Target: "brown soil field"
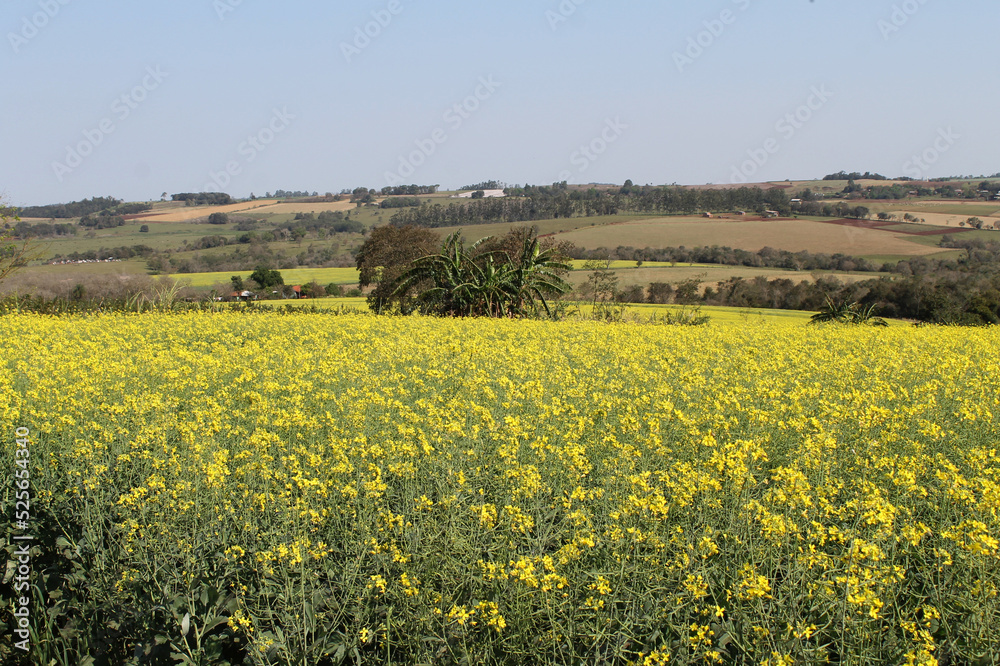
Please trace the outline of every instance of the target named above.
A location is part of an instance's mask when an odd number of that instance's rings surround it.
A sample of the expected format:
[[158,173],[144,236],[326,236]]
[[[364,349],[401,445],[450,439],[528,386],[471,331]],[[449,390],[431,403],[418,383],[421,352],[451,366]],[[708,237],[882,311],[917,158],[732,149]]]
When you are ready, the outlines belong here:
[[270,206],[264,211],[258,211],[273,214],[308,213],[316,214],[328,211],[337,211],[344,212],[356,209],[356,204],[346,200],[338,202],[310,203],[282,203]]
[[222,206],[208,206],[186,207],[165,213],[149,213],[126,216],[128,220],[140,219],[148,223],[167,222],[185,222],[208,216],[214,213],[225,213],[229,214],[261,209],[269,209],[275,206],[276,200],[265,200],[259,199],[254,201]]
[[629,246],[638,247],[694,247],[715,245],[753,251],[768,247],[796,252],[805,251],[816,253],[841,253],[858,256],[867,255],[925,255],[940,252],[939,248],[922,245],[907,239],[906,234],[890,233],[876,229],[851,227],[806,220],[786,220],[782,219],[761,221],[748,220],[676,218],[659,218],[655,219],[579,229],[557,234],[556,239],[570,241],[585,248]]
[[[927,224],[941,226],[959,228],[959,224],[969,219],[973,215],[960,215],[941,213],[921,212],[915,214],[924,219]],[[1000,216],[989,216],[980,214],[976,216],[983,220],[987,225],[992,226],[997,223],[1000,223]],[[892,213],[901,218],[907,211],[895,211]]]

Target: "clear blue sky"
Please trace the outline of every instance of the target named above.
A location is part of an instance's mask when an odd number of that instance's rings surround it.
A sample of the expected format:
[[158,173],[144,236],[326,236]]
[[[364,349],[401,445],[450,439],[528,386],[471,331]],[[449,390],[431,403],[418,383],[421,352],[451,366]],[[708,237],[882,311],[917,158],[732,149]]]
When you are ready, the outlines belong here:
[[[698,183],[813,178],[842,169],[927,177],[1000,172],[997,4],[994,0],[815,0],[714,0],[698,2],[555,0],[488,2],[369,0],[355,3],[247,0],[177,0],[170,2],[55,0],[6,0],[0,9],[0,74],[5,88],[0,110],[0,191],[19,206],[105,195],[140,201],[183,191],[200,191],[215,178],[235,197],[279,189],[337,191],[362,185],[379,188],[396,179],[453,188],[488,178],[517,183],[575,182]],[[375,37],[355,40],[366,26]]]

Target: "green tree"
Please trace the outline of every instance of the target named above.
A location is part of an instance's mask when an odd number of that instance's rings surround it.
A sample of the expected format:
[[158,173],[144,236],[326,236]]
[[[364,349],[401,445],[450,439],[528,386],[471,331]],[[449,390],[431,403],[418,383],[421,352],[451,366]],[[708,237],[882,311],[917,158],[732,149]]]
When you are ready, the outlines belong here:
[[264,267],[259,267],[251,274],[250,279],[254,281],[261,289],[270,289],[276,286],[284,285],[284,280],[281,274],[278,270],[268,269]]
[[689,305],[698,302],[701,289],[701,281],[704,275],[688,279],[681,282],[677,285],[675,293],[675,302],[679,304]]
[[372,230],[356,255],[356,263],[359,273],[359,285],[363,290],[375,285],[367,298],[370,309],[377,313],[386,313],[397,309],[405,314],[413,311],[415,294],[420,285],[413,284],[413,290],[401,292],[397,290],[399,278],[411,267],[412,262],[435,251],[440,245],[440,237],[430,230],[413,226],[383,226]]
[[232,276],[231,280],[233,291],[240,292],[244,291],[245,289],[244,281],[242,277],[237,275],[238,276]]
[[210,224],[215,225],[224,225],[229,223],[229,216],[225,213],[217,212],[211,214],[208,220]]
[[25,265],[30,261],[39,257],[40,253],[28,237],[17,239],[10,222],[16,223],[20,221],[16,210],[8,206],[0,198],[0,284],[17,270]]
[[150,229],[149,230],[149,226],[144,224],[145,225],[141,225],[140,230],[139,228],[140,233],[149,233]]
[[647,291],[648,302],[658,304],[666,304],[670,302],[673,296],[674,290],[673,286],[667,283],[659,282],[649,283]]
[[619,297],[619,277],[615,271],[611,269],[611,260],[594,260],[586,262],[584,267],[589,273],[584,293],[591,298],[592,313],[595,318],[609,320],[620,319],[624,313],[624,307],[618,303]]

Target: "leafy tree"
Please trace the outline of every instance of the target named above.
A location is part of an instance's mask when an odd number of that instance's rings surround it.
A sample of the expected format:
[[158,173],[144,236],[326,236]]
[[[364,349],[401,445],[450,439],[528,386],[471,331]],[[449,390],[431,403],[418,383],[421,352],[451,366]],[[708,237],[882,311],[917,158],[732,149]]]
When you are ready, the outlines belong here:
[[683,281],[677,285],[675,293],[675,302],[679,304],[694,304],[699,300],[699,296],[701,281],[700,277],[695,277]]
[[10,222],[19,222],[19,218],[15,209],[7,207],[0,199],[0,283],[33,259],[38,258],[39,252],[27,236],[19,241],[14,240],[14,231],[10,226]]
[[242,277],[237,275],[231,277],[231,282],[233,291],[240,292],[244,291],[245,289],[244,281]]
[[224,225],[229,223],[229,216],[225,213],[216,212],[210,215],[208,219],[209,224],[216,225]]
[[324,287],[314,280],[307,284],[303,284],[301,290],[301,296],[305,298],[321,298],[326,296],[326,291]]
[[659,282],[649,284],[647,291],[648,302],[658,304],[666,304],[671,302],[674,290],[673,286],[667,283]]
[[621,313],[621,308],[614,306],[618,299],[618,292],[619,278],[616,272],[611,269],[611,260],[602,260],[587,261],[583,268],[589,272],[586,287],[586,292],[591,298],[594,318],[609,319],[617,318]]
[[[363,289],[374,286],[368,297],[368,305],[375,313],[383,313],[398,309],[405,314],[412,311],[415,292],[397,292],[397,282],[415,260],[432,253],[439,247],[440,237],[432,231],[412,226],[387,226],[374,229],[362,245],[356,257],[356,264],[359,271],[359,286]],[[422,286],[414,284],[414,289]]]
[[144,224],[145,225],[141,225],[140,230],[139,228],[140,233],[149,233],[150,229],[149,230],[149,226]]
[[250,279],[260,286],[261,289],[270,289],[276,286],[280,286],[284,285],[284,280],[281,274],[278,270],[268,269],[264,267],[259,267],[251,274]]

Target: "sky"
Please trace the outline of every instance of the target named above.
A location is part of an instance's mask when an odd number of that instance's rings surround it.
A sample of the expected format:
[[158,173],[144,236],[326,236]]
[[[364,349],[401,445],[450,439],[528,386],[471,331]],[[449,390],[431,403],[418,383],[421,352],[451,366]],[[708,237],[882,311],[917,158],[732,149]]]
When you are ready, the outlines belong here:
[[131,201],[159,199],[162,193],[225,191],[238,198],[281,190],[327,191],[415,183],[454,189],[489,179],[515,184],[580,183],[692,184],[811,179],[846,169],[920,178],[1000,172],[997,4],[994,0],[713,0],[694,2],[575,0],[305,2],[301,0],[174,0],[170,2],[55,0],[6,0],[0,8],[0,151],[0,194],[19,207],[108,195]]

